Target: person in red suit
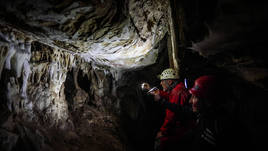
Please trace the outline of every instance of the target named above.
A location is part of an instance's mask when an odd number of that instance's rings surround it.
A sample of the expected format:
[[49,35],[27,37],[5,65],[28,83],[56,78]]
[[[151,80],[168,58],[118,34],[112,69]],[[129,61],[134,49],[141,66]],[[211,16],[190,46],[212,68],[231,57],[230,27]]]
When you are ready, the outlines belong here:
[[[174,147],[177,147],[180,142],[184,136],[194,125],[193,120],[189,119],[181,118],[182,117],[169,109],[166,109],[165,112],[166,113],[164,121],[160,129],[156,135],[155,150],[158,151],[165,151],[174,150]],[[180,79],[177,72],[173,69],[171,68],[167,68],[169,69],[164,70],[159,77],[161,81],[160,84],[162,86],[162,90],[155,90],[149,93],[154,94],[155,100],[164,99],[169,102],[175,104],[177,104],[181,106],[185,106],[189,104],[189,101],[190,95],[183,82],[180,82]],[[149,85],[146,85],[147,89],[151,89]]]

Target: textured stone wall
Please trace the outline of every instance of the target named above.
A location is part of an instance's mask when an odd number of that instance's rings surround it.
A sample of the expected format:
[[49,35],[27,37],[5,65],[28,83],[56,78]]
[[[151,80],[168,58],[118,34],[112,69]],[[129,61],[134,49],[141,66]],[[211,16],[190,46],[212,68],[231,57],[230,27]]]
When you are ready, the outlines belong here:
[[[109,70],[103,69],[92,68],[91,64],[86,62],[80,57],[35,41],[31,43],[27,53],[25,53],[21,43],[17,44],[7,38],[1,46],[1,92],[3,99],[1,99],[1,115],[4,114],[6,119],[1,120],[1,136],[12,139],[12,142],[8,139],[1,140],[6,150],[10,150],[22,147],[29,150],[53,150],[58,146],[50,139],[55,139],[62,145],[71,141],[78,139],[74,142],[85,144],[86,146],[74,145],[68,146],[71,148],[81,148],[89,146],[94,147],[98,150],[105,150],[105,148],[98,144],[94,138],[97,138],[116,150],[122,150],[122,142],[120,142],[120,132],[118,132],[119,122],[115,114],[120,113],[119,100],[112,93],[113,89],[117,87],[112,83],[113,77]],[[47,134],[55,129],[60,130],[59,134]],[[26,36],[14,30],[15,36],[21,35],[22,37]],[[57,135],[64,136],[64,141],[60,141]],[[9,37],[9,33],[5,33],[1,37]],[[65,131],[69,131],[68,135],[64,135]],[[111,138],[111,140],[106,142],[106,138]],[[89,141],[89,144],[82,141]],[[68,148],[63,148],[63,150],[68,150]],[[69,89],[73,89],[70,93]],[[73,87],[68,86],[73,85]]]
[[153,49],[157,44],[165,35],[168,29],[167,22],[167,7],[168,3],[166,1],[158,0],[143,1],[127,0],[89,1],[88,2],[71,0],[72,1],[66,1],[32,0],[25,2],[20,0],[1,2],[1,14],[4,14],[1,23],[5,25],[10,24],[14,27],[22,30],[32,36],[40,42],[62,50],[67,51],[73,54],[78,54],[88,62],[92,62],[114,68],[119,68],[124,69],[135,68],[149,65],[155,63],[158,53],[158,49]]
[[[69,0],[63,1],[41,0],[33,1],[13,0],[15,1],[0,1],[0,132],[0,150],[70,150],[152,150],[155,133],[161,124],[162,108],[152,102],[152,98],[141,91],[139,87],[142,82],[147,82],[159,87],[159,81],[155,76],[169,66],[167,51],[169,35],[168,30],[168,17],[167,13],[168,1],[162,0],[97,0],[89,1]],[[219,76],[223,79],[226,89],[224,97],[228,98],[228,108],[238,120],[242,122],[249,140],[258,147],[265,143],[263,139],[267,125],[266,109],[267,91],[267,65],[266,44],[267,26],[267,11],[265,3],[253,3],[241,0],[231,1],[212,0],[204,1],[193,0],[177,1],[173,0],[172,9],[181,11],[175,13],[174,23],[179,27],[180,40],[178,44],[180,57],[181,77],[188,78],[189,86],[193,85],[194,79],[201,75],[208,74],[214,74]]]

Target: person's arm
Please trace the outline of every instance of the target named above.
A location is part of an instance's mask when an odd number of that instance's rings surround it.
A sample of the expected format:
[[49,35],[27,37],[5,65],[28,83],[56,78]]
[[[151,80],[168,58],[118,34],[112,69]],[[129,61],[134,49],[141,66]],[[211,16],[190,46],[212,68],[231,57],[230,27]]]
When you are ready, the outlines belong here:
[[159,100],[159,104],[166,109],[168,109],[176,114],[176,118],[180,119],[181,120],[185,120],[194,119],[196,118],[196,114],[192,111],[192,106],[190,106],[188,102],[189,102],[190,94],[186,92],[188,91],[182,91],[176,98],[178,101],[178,103],[172,103],[164,99]]
[[181,112],[182,108],[180,105],[173,103],[168,102],[166,99],[163,99],[159,100],[159,103],[163,108],[168,109],[174,112]]
[[180,117],[190,116],[194,116],[192,115],[194,114],[191,107],[189,106],[182,106],[178,104],[174,103],[171,103],[166,100],[166,99],[163,99],[159,100],[159,103],[163,108],[168,109],[173,112],[177,114],[178,115],[180,115]]
[[161,90],[159,90],[159,94],[161,98],[168,99],[169,99],[169,95],[171,95],[169,93]]

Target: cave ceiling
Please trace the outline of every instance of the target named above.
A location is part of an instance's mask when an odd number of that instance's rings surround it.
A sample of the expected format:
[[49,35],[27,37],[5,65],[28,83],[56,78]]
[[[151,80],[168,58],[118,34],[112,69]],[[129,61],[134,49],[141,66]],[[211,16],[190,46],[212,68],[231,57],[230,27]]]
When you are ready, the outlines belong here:
[[[1,45],[12,48],[10,43],[14,43],[15,46],[25,42],[25,48],[29,43],[34,42],[30,58],[32,62],[42,60],[43,52],[36,47],[36,43],[40,43],[48,46],[53,50],[45,52],[53,55],[58,51],[62,52],[69,56],[70,66],[75,66],[77,58],[94,66],[103,67],[110,69],[122,70],[135,69],[148,66],[155,63],[161,51],[159,47],[161,41],[167,34],[169,37],[169,1],[161,0],[92,0],[88,1],[82,0],[14,0],[10,1],[0,1],[0,29]],[[179,33],[178,46],[191,53],[196,53],[205,58],[212,64],[225,69],[247,80],[263,87],[266,80],[264,80],[268,75],[267,64],[265,52],[267,40],[261,37],[266,37],[267,33],[267,6],[265,2],[253,3],[249,1],[237,0],[208,0],[203,2],[192,0],[182,0],[177,2],[181,4],[184,18],[181,19],[175,16],[175,24],[176,28],[180,29]],[[189,61],[185,60],[184,64],[196,64],[198,67],[198,62],[192,62],[188,57]],[[9,62],[10,57],[4,57],[3,61]],[[178,5],[171,6],[178,12]],[[52,60],[57,62],[60,58]],[[15,65],[19,70],[20,66]],[[184,38],[179,37],[184,34]],[[182,42],[183,38],[185,43]]]
[[56,0],[17,0],[15,1],[1,1],[1,21],[0,23],[2,36],[9,36],[4,34],[12,31],[16,34],[21,33],[25,36],[44,44],[61,50],[74,55],[81,57],[84,61],[113,68],[122,69],[130,69],[149,65],[154,63],[158,54],[157,43],[163,38],[167,31],[167,23],[166,19],[167,11],[167,2],[161,1],[136,1],[132,0],[128,1],[120,0],[94,0],[88,1],[66,0],[62,1]]

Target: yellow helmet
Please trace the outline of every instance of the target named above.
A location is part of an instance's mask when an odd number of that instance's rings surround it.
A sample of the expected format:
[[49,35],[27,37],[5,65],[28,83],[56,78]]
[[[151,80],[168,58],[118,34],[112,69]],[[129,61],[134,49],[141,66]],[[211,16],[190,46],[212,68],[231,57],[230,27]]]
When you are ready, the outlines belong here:
[[179,79],[179,75],[178,74],[174,69],[170,68],[166,69],[160,74],[162,75],[159,75],[160,80],[175,79]]

